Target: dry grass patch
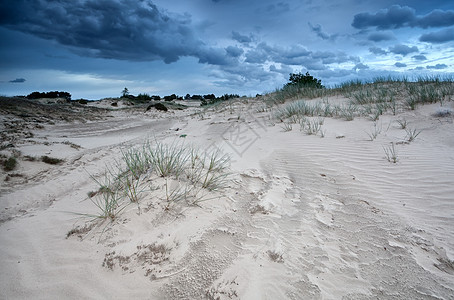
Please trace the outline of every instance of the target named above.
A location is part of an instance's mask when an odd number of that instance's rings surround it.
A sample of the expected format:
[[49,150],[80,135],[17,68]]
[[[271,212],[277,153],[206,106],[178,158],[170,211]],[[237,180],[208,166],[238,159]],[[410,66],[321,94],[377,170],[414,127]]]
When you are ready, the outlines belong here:
[[267,253],[271,261],[279,263],[283,263],[284,262],[283,255],[280,253],[275,251],[269,250],[268,249]]
[[42,156],[41,159],[41,161],[48,164],[55,165],[60,164],[64,162],[64,160],[62,159],[46,156]]

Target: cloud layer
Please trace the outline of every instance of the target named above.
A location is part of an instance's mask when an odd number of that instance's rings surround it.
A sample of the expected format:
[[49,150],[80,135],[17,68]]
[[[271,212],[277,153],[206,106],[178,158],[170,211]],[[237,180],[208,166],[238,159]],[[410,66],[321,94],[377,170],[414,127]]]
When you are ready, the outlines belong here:
[[358,29],[366,29],[372,27],[382,30],[387,29],[394,29],[404,27],[418,27],[422,28],[441,27],[445,27],[454,25],[454,11],[450,10],[448,11],[444,11],[437,9],[432,11],[426,15],[417,15],[415,9],[407,6],[394,5],[387,9],[383,9],[376,13],[365,13],[355,14],[352,26]]
[[419,40],[423,42],[435,43],[438,44],[445,43],[450,41],[454,41],[454,30],[453,28],[449,28],[440,31],[428,33],[421,36]]
[[[83,78],[101,78],[110,82],[125,81],[129,88],[134,81],[138,87],[151,86],[155,90],[162,86],[168,89],[191,81],[189,86],[219,88],[228,93],[261,92],[281,86],[287,81],[289,73],[307,71],[323,80],[324,85],[334,84],[364,76],[380,76],[389,72],[400,74],[410,71],[443,72],[453,71],[452,57],[454,42],[454,4],[448,5],[442,0],[434,0],[430,3],[414,2],[411,6],[399,5],[382,6],[373,0],[346,0],[341,5],[329,0],[311,1],[289,0],[280,1],[264,0],[237,1],[233,0],[89,0],[58,1],[52,0],[16,0],[12,1],[0,1],[0,32],[7,40],[0,50],[3,59],[0,63],[0,81],[12,87],[39,85],[36,77],[31,77],[25,72],[20,72],[20,68],[56,70],[56,74],[83,73]],[[440,7],[430,6],[438,2]],[[27,82],[19,80],[27,77]]]
[[160,10],[152,1],[142,0],[121,0],[116,1],[104,0],[79,0],[54,2],[48,1],[19,0],[15,1],[3,1],[0,5],[0,11],[4,12],[0,17],[0,24],[8,28],[35,35],[45,39],[54,40],[63,45],[68,46],[81,55],[111,59],[119,59],[135,61],[162,60],[167,63],[177,62],[181,56],[193,56],[199,58],[202,63],[225,64],[225,60],[220,58],[220,50],[207,47],[196,35],[192,27],[189,15],[179,15]]

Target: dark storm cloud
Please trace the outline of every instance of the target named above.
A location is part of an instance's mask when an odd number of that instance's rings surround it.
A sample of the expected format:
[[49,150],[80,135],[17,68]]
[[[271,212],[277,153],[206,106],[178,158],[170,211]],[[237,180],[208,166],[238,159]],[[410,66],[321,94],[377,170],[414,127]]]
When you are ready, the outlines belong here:
[[236,63],[236,61],[230,57],[229,58],[226,54],[226,50],[224,49],[208,48],[202,48],[201,50],[197,52],[195,56],[199,58],[199,62],[213,65],[217,65],[222,66],[234,64]]
[[393,47],[389,48],[389,51],[393,53],[398,54],[405,56],[411,53],[415,52],[419,52],[419,49],[415,46],[410,47],[406,45],[400,44],[398,44]]
[[386,55],[388,52],[385,50],[379,47],[371,47],[370,46],[369,51],[372,53],[376,55]]
[[204,63],[222,64],[227,63],[219,58],[220,50],[207,47],[196,35],[191,26],[191,21],[189,15],[177,15],[162,11],[149,0],[119,0],[115,1],[105,0],[42,1],[22,0],[15,1],[1,1],[0,6],[0,25],[8,28],[37,36],[45,39],[54,40],[65,46],[69,46],[72,50],[80,55],[103,58],[137,61],[162,60],[167,63],[176,62],[181,56],[194,56]]
[[242,87],[250,83],[254,83],[262,82],[274,79],[274,73],[265,70],[261,65],[255,64],[246,63],[241,65],[233,66],[227,66],[222,70],[226,73],[213,73],[212,76],[221,79],[215,82],[216,84],[224,86],[228,86],[234,88]]
[[416,55],[411,57],[413,58],[413,59],[421,61],[427,60],[427,57],[424,55]]
[[361,13],[354,16],[352,26],[358,29],[366,29],[370,27],[375,27],[378,29],[394,29],[404,27],[418,27],[422,28],[437,27],[445,27],[454,25],[454,10],[445,11],[437,9],[424,16],[416,15],[415,9],[407,6],[394,5],[387,9],[381,10],[375,14],[367,13]]
[[272,60],[276,62],[285,64],[290,65],[298,65],[306,63],[308,59],[311,59],[312,52],[307,50],[306,48],[300,45],[294,45],[288,48],[278,47],[269,47],[272,56]]
[[408,66],[404,63],[396,62],[394,65],[399,68],[403,68]]
[[234,46],[229,46],[226,48],[225,49],[227,53],[228,54],[233,57],[238,57],[244,53],[244,50],[241,48]]
[[403,27],[407,25],[415,20],[415,10],[412,8],[406,6],[402,7],[398,5],[393,5],[388,9],[382,10],[374,14],[366,13],[362,13],[355,15],[353,21],[352,26],[358,29],[365,29],[371,27],[376,27],[380,29],[387,29]]
[[249,50],[245,55],[246,55],[246,59],[245,62],[249,63],[253,63],[258,64],[266,62],[269,58],[269,54],[265,50],[260,47],[257,47],[257,48]]
[[253,63],[263,63],[267,61],[273,61],[279,63],[283,63],[289,65],[295,65],[302,64],[303,61],[310,56],[312,52],[308,51],[305,47],[298,45],[294,45],[288,48],[281,47],[277,46],[271,46],[264,42],[262,42],[254,48],[250,50],[246,53],[246,62]]
[[429,65],[425,67],[428,69],[436,69],[440,70],[441,69],[445,69],[449,67],[445,64],[437,64],[435,65]]
[[26,79],[22,78],[17,78],[13,80],[8,81],[11,83],[22,83],[26,81]]
[[248,43],[252,42],[252,38],[241,34],[235,31],[232,31],[232,39],[237,41],[241,43]]
[[376,42],[391,40],[395,39],[394,35],[392,33],[382,32],[375,32],[377,33],[373,33],[368,36],[368,40]]
[[437,9],[426,15],[418,18],[416,23],[419,27],[423,28],[436,27],[447,27],[453,25],[454,25],[454,11],[450,10],[448,11],[444,11]]
[[423,42],[436,43],[445,43],[450,41],[454,41],[454,29],[450,28],[449,29],[441,30],[442,31],[433,32],[425,34],[422,35],[419,40]]
[[331,35],[323,31],[322,27],[320,24],[312,25],[309,21],[308,24],[310,28],[316,35],[324,40],[336,39],[337,35]]

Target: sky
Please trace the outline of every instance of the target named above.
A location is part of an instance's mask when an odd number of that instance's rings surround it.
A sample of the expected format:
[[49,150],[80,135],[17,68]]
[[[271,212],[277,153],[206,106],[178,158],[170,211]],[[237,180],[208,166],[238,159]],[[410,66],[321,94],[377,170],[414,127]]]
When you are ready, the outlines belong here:
[[453,76],[454,69],[454,0],[409,1],[369,0],[287,0],[281,1],[257,0],[0,0],[0,95],[26,95],[34,91],[66,91],[71,93],[73,98],[97,99],[120,96],[125,87],[133,94],[146,93],[150,95],[223,94],[255,95],[274,91],[288,82],[290,73],[307,72],[321,80],[326,87],[357,79],[366,80],[382,76],[406,76],[411,79],[423,76]]

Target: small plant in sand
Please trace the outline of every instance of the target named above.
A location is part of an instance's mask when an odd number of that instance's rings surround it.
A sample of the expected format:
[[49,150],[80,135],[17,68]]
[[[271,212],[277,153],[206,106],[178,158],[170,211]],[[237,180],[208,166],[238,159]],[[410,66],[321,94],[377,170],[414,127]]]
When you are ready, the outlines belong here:
[[194,204],[198,204],[199,202],[211,199],[210,192],[218,191],[222,189],[227,185],[229,173],[227,172],[230,162],[230,157],[224,154],[218,149],[206,152],[201,152],[192,148],[189,168],[188,166],[185,172],[187,180],[189,180],[190,188],[186,189],[187,199],[192,199],[187,203]]
[[376,103],[375,108],[372,112],[371,120],[375,121],[379,120],[380,116],[384,114],[386,112],[387,108],[387,104],[385,103]]
[[320,102],[312,103],[303,100],[300,100],[289,103],[283,107],[278,109],[275,115],[276,118],[282,120],[296,116],[295,121],[302,118],[304,116],[309,116],[324,115],[324,108]]
[[395,121],[399,124],[399,125],[401,129],[406,129],[407,125],[407,123],[406,119],[399,119]]
[[298,124],[301,118],[302,117],[298,115],[294,115],[289,118],[289,123],[292,124]]
[[165,210],[169,210],[171,206],[172,205],[179,202],[183,200],[187,200],[188,194],[189,196],[189,191],[190,187],[186,186],[183,186],[180,182],[174,181],[168,182],[171,181],[167,178],[166,177],[164,186],[165,190],[165,201],[166,203]]
[[382,127],[381,125],[377,125],[376,121],[375,123],[374,121],[374,126],[371,132],[369,133],[367,133],[369,137],[370,142],[371,141],[375,140],[380,133],[381,133]]
[[125,174],[125,176],[122,176],[120,180],[122,180],[121,184],[123,187],[123,193],[126,198],[130,200],[130,202],[134,203],[138,203],[140,198],[140,194],[144,191],[144,188],[140,188],[140,182],[139,178],[134,176],[134,175]]
[[410,142],[414,141],[418,135],[423,131],[421,130],[417,130],[416,128],[414,129],[406,128],[405,130],[407,134],[407,141]]
[[219,150],[215,150],[210,153],[205,152],[205,162],[201,165],[205,167],[203,172],[204,174],[202,183],[202,187],[211,191],[217,190],[224,186],[225,182],[226,174],[227,176],[226,170],[230,162],[230,158],[226,155],[222,154]]
[[392,163],[397,163],[398,159],[397,155],[397,151],[394,144],[395,143],[391,143],[391,145],[387,147],[383,147],[384,152],[387,160]]
[[351,104],[345,105],[343,105],[336,107],[337,115],[342,118],[346,120],[346,121],[350,121],[354,120],[355,116],[356,112],[357,113],[358,108],[356,105],[349,103]]
[[319,120],[313,119],[315,120],[308,120],[305,125],[304,128],[304,132],[308,135],[316,135],[320,132],[321,128],[321,123]]
[[126,172],[130,174],[135,180],[139,179],[141,175],[146,173],[150,171],[150,165],[147,156],[145,155],[145,151],[139,151],[136,149],[130,149],[126,151],[122,151],[122,160],[126,166]]
[[405,105],[411,110],[415,110],[417,106],[418,102],[419,103],[417,98],[413,96],[410,96],[404,100]]
[[92,177],[98,184],[100,186],[98,190],[94,192],[93,191],[88,193],[89,198],[94,205],[98,208],[98,214],[82,213],[78,214],[87,217],[97,219],[107,219],[112,221],[115,220],[120,213],[122,211],[126,208],[128,203],[124,202],[124,195],[123,191],[115,187],[108,175],[106,174],[104,178],[106,182],[104,184]]
[[391,110],[394,116],[395,115],[396,115],[398,111],[399,108],[398,103],[395,99],[394,97],[391,97],[389,105],[389,107]]
[[285,122],[284,122],[282,127],[281,127],[285,133],[286,132],[292,131],[293,128],[291,123]]

